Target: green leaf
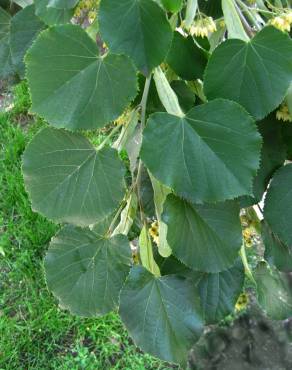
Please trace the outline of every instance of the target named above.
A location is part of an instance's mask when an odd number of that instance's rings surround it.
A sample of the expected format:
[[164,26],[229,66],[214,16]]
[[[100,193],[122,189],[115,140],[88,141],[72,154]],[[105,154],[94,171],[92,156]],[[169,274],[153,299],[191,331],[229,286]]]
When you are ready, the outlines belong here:
[[284,98],[292,78],[292,40],[284,33],[273,27],[266,27],[249,42],[245,42],[241,40],[228,40],[219,45],[215,50],[210,58],[205,74],[204,90],[206,95],[209,100],[220,97],[233,100],[239,103],[244,107],[258,120],[263,118],[280,104]]
[[33,0],[14,0],[13,2],[20,6],[20,7],[25,8],[25,7],[30,5],[33,4]]
[[292,125],[288,124],[283,124],[282,127],[283,139],[286,145],[287,151],[287,159],[292,160]]
[[193,22],[197,11],[198,5],[198,0],[187,0],[186,15],[185,14],[184,26],[188,29],[191,27],[192,23]]
[[271,178],[276,170],[283,165],[286,158],[286,146],[284,142],[281,130],[282,130],[281,124],[276,119],[274,114],[271,114],[267,117],[258,123],[258,128],[263,138],[263,145],[261,155],[261,160],[260,167],[254,180],[253,189],[253,197],[243,197],[240,199],[241,207],[248,207],[261,201]]
[[292,251],[283,243],[281,241],[272,231],[267,223],[264,220],[262,223],[262,236],[265,248],[265,258],[270,264],[275,266],[279,270],[285,272],[292,272]]
[[223,14],[220,0],[213,1],[207,0],[198,0],[198,6],[200,10],[200,12],[204,13],[206,15],[211,16],[214,18],[219,18],[223,16]]
[[136,109],[131,112],[128,122],[125,123],[122,127],[121,133],[120,134],[118,138],[114,143],[112,147],[116,149],[120,152],[122,149],[126,149],[127,144],[130,142],[133,137],[135,133],[135,130],[138,124],[139,118],[139,111],[140,110]]
[[286,99],[287,103],[290,116],[292,117],[292,81],[287,92]]
[[153,196],[155,207],[159,228],[158,232],[159,236],[158,249],[160,255],[164,257],[168,257],[171,253],[171,248],[170,248],[166,238],[167,236],[167,225],[163,222],[161,217],[163,210],[163,206],[167,196],[171,191],[170,189],[166,187],[158,181],[149,173],[151,181],[154,194]]
[[244,29],[239,16],[236,10],[235,5],[233,0],[222,0],[222,8],[224,16],[224,20],[226,24],[228,32],[228,38],[231,39],[240,39],[244,41],[249,41],[249,38],[246,33]]
[[292,179],[292,164],[288,164],[277,171],[274,176],[269,187],[265,201],[264,217],[271,229],[280,240],[292,250],[292,193],[291,189]]
[[124,53],[133,59],[139,70],[141,70],[145,75],[149,75],[152,69],[159,65],[164,59],[169,49],[172,38],[172,31],[170,25],[162,8],[151,0],[101,0],[99,11],[99,19],[101,36],[112,52],[119,53]]
[[110,239],[101,238],[89,230],[66,226],[52,240],[45,259],[46,280],[49,288],[58,299],[62,307],[70,310],[70,312],[76,315],[88,317],[106,314],[116,308],[118,303],[120,291],[130,270],[131,260],[131,252],[127,238],[121,235],[118,235]]
[[48,0],[48,7],[52,8],[63,9],[71,9],[75,7],[79,1],[80,0]]
[[121,211],[120,221],[116,228],[114,230],[112,234],[112,236],[120,234],[127,235],[128,235],[129,232],[134,221],[136,215],[138,203],[136,194],[132,193],[129,197],[126,205],[122,212]]
[[137,85],[135,69],[127,57],[110,54],[104,57],[99,56],[99,52],[96,44],[79,26],[69,25],[53,27],[43,32],[38,38],[26,56],[27,74],[32,100],[32,111],[43,117],[53,125],[57,127],[63,127],[71,129],[86,129],[101,128],[121,114],[136,94]]
[[186,37],[182,36],[179,32],[175,32],[171,47],[166,60],[169,65],[180,78],[187,80],[192,80],[200,78],[202,79],[207,60],[203,50],[198,47],[191,36]]
[[166,11],[170,12],[175,13],[179,12],[182,8],[183,4],[183,0],[161,0],[162,4],[164,7]]
[[196,107],[189,111],[185,117],[179,117],[164,113],[156,113],[151,116],[143,133],[143,141],[140,155],[143,161],[153,175],[165,185],[173,189],[175,193],[195,203],[220,201],[233,198],[242,195],[251,194],[252,188],[252,179],[259,165],[261,138],[251,117],[236,103],[220,99]]
[[0,67],[1,65],[0,72],[0,78],[6,78],[10,76],[10,75],[14,73],[14,70],[11,56],[10,43],[10,26],[11,18],[9,14],[4,10],[0,7]]
[[179,105],[178,99],[175,93],[172,89],[165,75],[159,66],[154,71],[154,79],[156,86],[157,92],[161,102],[168,113],[179,116],[183,116],[184,115]]
[[202,273],[198,281],[198,285],[206,324],[213,324],[220,321],[230,314],[233,313],[236,302],[243,288],[245,275],[242,263],[239,261],[229,269],[218,273]]
[[173,90],[177,96],[178,98],[179,103],[182,109],[187,112],[188,111],[195,106],[196,96],[195,94],[187,84],[185,81],[179,80],[173,80],[170,85]]
[[283,320],[291,317],[292,313],[292,292],[288,278],[288,274],[280,273],[274,270],[269,269],[265,262],[260,262],[255,271],[255,277],[257,284],[257,291],[258,301],[260,305],[270,318],[274,320]]
[[93,224],[115,210],[123,198],[124,194],[124,177],[125,169],[115,150],[108,148],[104,148],[97,152],[87,139],[79,134],[73,134],[63,130],[58,130],[51,128],[45,128],[38,133],[29,144],[23,156],[23,171],[26,188],[31,198],[32,206],[34,210],[57,222],[67,222],[82,226]]
[[136,344],[145,351],[164,360],[181,364],[182,366],[186,366],[188,351],[199,338],[203,329],[203,322],[201,314],[200,304],[193,285],[190,280],[174,275],[166,276],[157,278],[142,267],[133,267],[129,276],[121,292],[120,301],[120,313],[122,320]]
[[24,57],[27,50],[29,49],[39,32],[45,28],[45,24],[35,15],[35,9],[34,4],[26,7],[20,11],[12,18],[11,23],[11,29],[10,42],[12,59],[14,66],[21,78],[23,78],[25,73]]
[[162,219],[168,227],[167,240],[171,248],[174,255],[187,266],[195,270],[215,273],[226,269],[232,266],[237,258],[241,247],[242,241],[241,227],[239,217],[239,204],[235,201],[228,201],[223,203],[198,205],[189,203],[173,195],[169,195],[164,205],[164,210]]
[[154,275],[156,276],[160,276],[160,272],[159,268],[154,259],[153,254],[152,244],[147,227],[148,226],[144,225],[141,231],[139,238],[139,246],[140,258],[143,266]]
[[213,324],[220,321],[233,312],[237,300],[243,288],[245,275],[243,265],[239,258],[234,265],[230,268],[221,272],[217,273],[196,272],[192,270],[172,256],[165,259],[159,264],[162,275],[175,274],[190,278],[194,281],[194,285],[197,286],[200,296],[204,319],[206,324]]
[[48,25],[64,24],[69,22],[73,16],[74,12],[74,10],[73,9],[59,8],[55,8],[50,6],[50,0],[34,0],[36,14],[42,21]]

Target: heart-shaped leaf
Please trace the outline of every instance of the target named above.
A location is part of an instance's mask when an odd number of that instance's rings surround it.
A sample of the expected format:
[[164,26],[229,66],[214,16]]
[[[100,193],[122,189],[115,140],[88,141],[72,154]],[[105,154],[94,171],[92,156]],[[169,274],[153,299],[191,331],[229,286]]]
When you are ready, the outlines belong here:
[[23,156],[23,171],[26,188],[30,196],[34,210],[57,222],[67,222],[82,226],[90,225],[103,218],[115,210],[124,196],[124,167],[115,150],[109,148],[105,148],[97,152],[93,146],[81,134],[73,134],[66,131],[49,128],[45,128],[38,133],[29,144]]
[[45,24],[35,15],[35,9],[34,4],[26,7],[20,11],[13,17],[11,21],[10,42],[11,51],[12,59],[14,65],[19,75],[23,78],[25,73],[24,57],[27,50],[29,49],[39,32],[45,28]]
[[182,36],[179,32],[175,32],[172,43],[171,48],[167,56],[167,62],[177,75],[183,79],[189,80],[193,80],[198,78],[202,78],[203,74],[205,68],[207,63],[207,59],[205,55],[203,50],[198,47],[191,36],[187,37]]
[[292,163],[279,169],[275,174],[270,184],[265,201],[264,216],[271,229],[290,250],[292,250],[292,190],[291,186],[292,182]]
[[223,202],[225,203],[197,205],[189,203],[173,195],[169,195],[164,205],[164,210],[162,218],[168,227],[167,240],[174,255],[192,269],[207,272],[219,272],[232,266],[237,258],[242,242],[241,228],[239,218],[239,205],[234,201]]
[[99,52],[96,44],[81,27],[72,25],[64,25],[55,27],[43,32],[38,38],[29,51],[26,58],[27,70],[27,76],[31,92],[32,104],[32,111],[42,116],[51,124],[58,127],[65,127],[71,129],[90,129],[102,127],[119,116],[135,96],[137,87],[135,70],[128,57],[109,54],[104,57],[99,56]]
[[162,275],[175,274],[184,276],[193,280],[198,289],[200,296],[204,319],[206,324],[212,324],[217,323],[233,312],[238,298],[243,288],[245,276],[242,262],[238,259],[234,265],[230,268],[221,272],[217,273],[196,272],[190,269],[184,264],[172,256],[165,259],[159,264]]
[[64,24],[69,22],[73,16],[75,10],[67,8],[63,8],[53,7],[50,0],[34,0],[35,8],[36,15],[46,24],[52,26],[50,25]]
[[48,251],[45,258],[45,267],[47,284],[49,288],[58,299],[62,307],[67,308],[75,315],[90,317],[105,314],[116,308],[118,301],[120,291],[130,270],[131,260],[131,250],[126,236],[118,235],[110,239],[101,238],[94,233],[86,229],[82,229],[71,226],[65,226],[52,240]]
[[121,292],[120,301],[120,313],[122,320],[136,344],[149,353],[162,359],[167,361],[174,362],[186,365],[188,351],[191,347],[199,338],[203,329],[203,322],[201,314],[200,303],[193,285],[190,280],[174,275],[160,277],[156,277],[143,267],[133,267],[129,276]]
[[148,75],[154,67],[158,66],[165,58],[170,46],[172,38],[172,33],[170,25],[162,8],[151,0],[101,0],[99,11],[99,17],[100,31],[103,39],[113,53],[123,53],[132,58],[139,70]]
[[239,103],[244,107],[257,119],[262,119],[279,105],[282,101],[292,80],[292,41],[289,36],[273,27],[266,27],[256,35],[253,39],[248,42],[234,39],[226,41],[217,47],[210,58],[205,74],[204,90],[208,99],[212,99],[220,97],[233,100]]
[[252,193],[252,181],[258,167],[261,147],[261,138],[251,117],[236,103],[219,99],[196,107],[191,110],[183,117],[174,116],[167,113],[156,113],[151,116],[143,133],[143,141],[140,155],[143,161],[153,175],[164,184],[173,189],[175,193],[195,203],[220,201]]
[[289,280],[288,279],[288,275],[268,268],[265,262],[261,262],[257,267],[254,275],[257,285],[257,294],[259,303],[263,310],[265,310],[267,314],[271,319],[278,320],[283,320],[288,318],[292,316],[292,292]]
[[10,41],[10,26],[11,18],[9,14],[4,10],[0,7],[0,67],[0,78],[6,78],[10,75],[14,73],[14,70],[11,56]]
[[261,229],[262,231],[262,236],[265,248],[265,258],[270,264],[275,266],[279,270],[285,272],[292,272],[292,250],[287,247],[272,231],[267,223],[263,220]]

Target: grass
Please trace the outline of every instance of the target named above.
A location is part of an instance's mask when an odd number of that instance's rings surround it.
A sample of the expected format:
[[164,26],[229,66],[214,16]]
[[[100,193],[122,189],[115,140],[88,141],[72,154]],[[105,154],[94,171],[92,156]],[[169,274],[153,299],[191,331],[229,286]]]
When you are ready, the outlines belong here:
[[28,142],[44,123],[26,114],[30,105],[26,87],[23,83],[14,88],[15,100],[13,109],[8,113],[0,113],[0,187],[1,191],[0,204],[0,369],[72,369],[124,369],[169,369],[170,367],[142,352],[133,345],[117,314],[113,313],[101,318],[85,319],[74,317],[58,308],[57,304],[45,285],[42,261],[50,239],[57,232],[58,227],[42,217],[32,212],[23,184],[21,172],[21,156]]

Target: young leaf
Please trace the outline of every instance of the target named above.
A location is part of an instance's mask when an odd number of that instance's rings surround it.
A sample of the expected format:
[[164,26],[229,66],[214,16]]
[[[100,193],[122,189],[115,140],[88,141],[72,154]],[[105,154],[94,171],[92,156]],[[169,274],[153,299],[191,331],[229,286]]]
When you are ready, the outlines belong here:
[[236,103],[224,100],[217,100],[198,106],[188,112],[185,117],[174,116],[166,113],[156,113],[151,116],[143,133],[143,141],[140,156],[147,167],[155,177],[165,185],[171,188],[179,195],[195,203],[220,201],[251,193],[252,189],[252,179],[259,165],[261,138],[251,117]]
[[184,116],[184,114],[181,109],[179,105],[178,99],[175,93],[172,89],[165,75],[161,69],[160,67],[157,67],[154,72],[154,78],[156,86],[157,91],[162,104],[168,113],[179,116]]
[[158,248],[159,254],[164,257],[167,257],[171,255],[171,248],[170,248],[166,238],[167,236],[167,225],[163,221],[161,216],[163,211],[163,207],[167,196],[171,191],[170,189],[166,187],[157,180],[149,173],[151,181],[154,194],[153,193],[157,220],[158,220],[159,229],[158,233],[159,233],[158,239],[159,237]]
[[186,14],[184,22],[184,27],[188,30],[191,26],[196,14],[198,5],[198,0],[187,0]]
[[168,227],[167,240],[171,248],[174,255],[186,265],[194,270],[215,273],[226,269],[232,266],[237,258],[242,244],[241,228],[239,218],[239,208],[238,203],[234,201],[230,201],[222,203],[198,205],[189,203],[173,195],[169,195],[164,205],[164,210],[162,219]]
[[0,72],[0,78],[6,78],[10,75],[14,73],[13,63],[12,62],[10,46],[10,26],[11,18],[9,14],[4,10],[0,7],[0,67],[1,65]]
[[99,56],[99,52],[97,46],[94,42],[81,27],[73,25],[64,25],[51,28],[43,32],[38,38],[26,56],[27,74],[32,100],[32,111],[42,116],[54,126],[68,128],[73,130],[80,129],[90,129],[102,127],[119,116],[135,96],[137,87],[135,68],[127,57],[110,54],[104,57]]
[[50,0],[34,0],[35,8],[36,15],[45,23],[51,26],[51,25],[64,24],[69,22],[73,16],[74,12],[74,10],[73,9],[63,8],[57,8],[50,6]]
[[183,0],[161,0],[161,2],[164,7],[166,11],[170,12],[175,13],[179,12],[182,8],[183,4]]
[[192,80],[200,78],[202,79],[204,70],[207,63],[207,59],[205,55],[203,50],[198,47],[191,36],[186,37],[182,36],[179,32],[175,32],[169,53],[166,60],[169,65],[180,78],[187,80]]
[[164,360],[179,363],[184,367],[186,364],[188,351],[191,347],[199,338],[203,329],[203,322],[199,300],[196,294],[196,291],[191,281],[175,275],[171,275],[157,278],[149,272],[144,267],[133,267],[129,276],[121,292],[120,301],[120,312],[121,318],[133,339],[135,343],[145,351]]
[[119,224],[117,226],[114,230],[112,234],[112,236],[120,234],[127,236],[130,230],[135,218],[138,204],[137,199],[136,193],[132,193],[129,197],[129,198],[125,207],[121,213],[120,220]]
[[164,59],[169,49],[172,38],[172,31],[170,25],[162,8],[151,0],[101,0],[99,14],[100,31],[103,39],[113,53],[123,53],[132,58],[136,65],[145,75],[149,75],[152,69],[159,65]]
[[240,39],[244,41],[249,41],[249,38],[246,33],[244,29],[239,16],[236,10],[236,8],[233,0],[222,0],[222,8],[224,16],[224,19],[227,27],[228,33],[228,38],[231,39]]
[[283,320],[291,317],[292,313],[292,292],[290,284],[287,274],[277,272],[277,271],[269,269],[265,262],[261,262],[257,267],[254,275],[257,283],[257,294],[259,303],[263,310],[265,310],[267,314],[271,319],[276,320]]
[[160,276],[160,273],[159,268],[156,263],[154,259],[153,254],[152,243],[146,225],[144,225],[141,231],[139,238],[139,249],[141,261],[143,266],[155,276]]
[[287,35],[273,27],[266,27],[247,43],[241,40],[228,40],[218,46],[213,53],[206,68],[204,88],[207,98],[212,99],[220,97],[233,100],[239,103],[243,106],[258,120],[263,118],[280,104],[284,98],[292,78],[292,41]]
[[292,176],[292,164],[288,164],[277,171],[272,180],[266,196],[264,212],[264,217],[272,231],[291,251],[292,249],[292,194],[291,190]]
[[90,225],[114,211],[124,197],[124,177],[125,169],[115,150],[109,148],[105,148],[97,152],[93,146],[81,134],[73,134],[63,130],[58,130],[51,128],[45,128],[38,133],[29,144],[23,156],[23,171],[26,188],[31,198],[33,209],[57,222],[67,222],[82,226]]
[[34,4],[26,7],[20,11],[13,17],[11,21],[10,42],[11,51],[12,59],[14,66],[21,78],[23,78],[25,73],[24,57],[27,50],[29,49],[39,32],[45,28],[45,24],[35,15],[35,9]]
[[82,229],[71,226],[65,226],[52,240],[45,259],[46,280],[49,288],[58,299],[62,307],[70,310],[70,312],[76,315],[88,317],[105,314],[115,309],[118,303],[119,293],[130,270],[131,260],[131,252],[128,240],[125,236],[118,235],[110,239],[101,238],[92,232],[86,229]]
[[265,248],[265,258],[270,264],[275,266],[279,271],[286,272],[292,272],[292,250],[287,247],[272,231],[267,223],[264,220],[262,223],[262,236]]

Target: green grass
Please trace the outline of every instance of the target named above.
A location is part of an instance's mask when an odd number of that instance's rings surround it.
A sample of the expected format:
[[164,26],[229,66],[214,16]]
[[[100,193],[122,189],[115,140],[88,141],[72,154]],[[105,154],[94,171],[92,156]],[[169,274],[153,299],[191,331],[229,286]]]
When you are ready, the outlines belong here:
[[23,83],[15,88],[15,106],[10,113],[0,113],[0,245],[0,369],[88,369],[136,369],[169,369],[170,367],[137,349],[128,336],[117,314],[113,313],[102,318],[82,319],[72,316],[58,307],[56,302],[46,287],[43,270],[43,258],[49,241],[59,227],[31,211],[29,201],[24,189],[21,171],[21,157],[26,145],[33,135],[44,123],[37,121],[27,115],[29,100],[26,87]]

